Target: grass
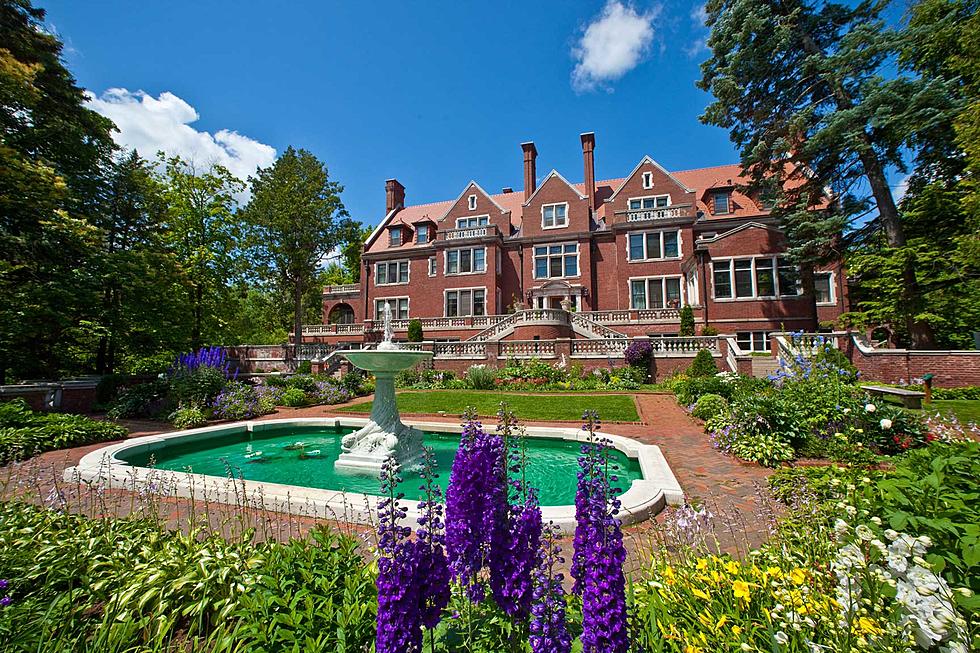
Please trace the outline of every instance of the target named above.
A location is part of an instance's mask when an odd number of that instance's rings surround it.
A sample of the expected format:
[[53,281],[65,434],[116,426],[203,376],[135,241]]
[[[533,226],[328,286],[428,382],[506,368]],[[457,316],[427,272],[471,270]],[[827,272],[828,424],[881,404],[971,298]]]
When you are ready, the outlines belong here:
[[[578,395],[556,396],[553,392],[531,395],[486,391],[444,390],[397,392],[397,401],[400,412],[404,414],[417,413],[437,413],[442,411],[449,415],[458,416],[468,407],[474,407],[480,416],[495,416],[501,401],[506,401],[521,420],[548,421],[558,420],[569,421],[579,421],[584,411],[590,409],[598,411],[602,421],[640,421],[633,398],[628,395]],[[371,412],[371,401],[339,409],[348,412]]]
[[930,412],[937,412],[944,414],[951,412],[963,423],[971,422],[980,424],[980,401],[976,400],[933,400],[931,403],[923,405],[924,410]]

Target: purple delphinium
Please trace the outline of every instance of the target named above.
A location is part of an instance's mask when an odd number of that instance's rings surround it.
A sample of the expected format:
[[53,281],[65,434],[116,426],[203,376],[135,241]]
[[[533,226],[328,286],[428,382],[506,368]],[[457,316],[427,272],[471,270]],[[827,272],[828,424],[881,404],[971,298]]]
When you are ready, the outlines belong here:
[[502,454],[496,470],[502,490],[503,500],[497,504],[497,516],[491,542],[490,571],[490,583],[495,601],[510,616],[524,619],[529,615],[533,589],[533,573],[538,564],[542,519],[536,492],[526,483],[526,436],[514,413],[503,403],[498,413],[498,433],[502,440]]
[[634,340],[626,347],[624,354],[624,360],[627,365],[634,366],[642,366],[648,364],[649,360],[652,355],[653,349],[652,344],[647,340]]
[[541,541],[541,553],[538,566],[534,575],[534,586],[531,610],[530,637],[529,642],[533,653],[566,653],[571,650],[571,638],[567,628],[565,609],[565,594],[563,586],[563,574],[556,571],[556,566],[564,562],[558,542],[561,535],[560,531],[552,522],[544,529]]
[[231,371],[231,363],[227,358],[227,352],[223,347],[215,346],[213,347],[203,347],[199,350],[179,355],[170,370],[170,376],[182,373],[192,372],[201,367],[209,367],[221,370],[227,379],[237,379],[238,370]]
[[383,464],[381,474],[381,489],[384,497],[378,504],[378,548],[379,552],[377,585],[378,601],[376,640],[376,653],[400,653],[421,651],[422,641],[420,603],[416,575],[417,562],[414,545],[410,539],[411,529],[398,524],[407,513],[398,501],[404,496],[397,492],[397,486],[401,479],[398,475],[398,466],[395,458],[388,458]]
[[424,484],[420,488],[425,498],[419,505],[419,527],[416,532],[416,576],[418,585],[421,623],[426,628],[432,629],[440,622],[442,612],[450,600],[450,576],[448,564],[444,549],[444,534],[442,492],[437,482],[438,477],[436,460],[432,448],[423,446],[423,462],[420,477]]
[[588,432],[588,441],[584,447],[576,503],[577,527],[575,537],[575,555],[572,570],[583,599],[583,632],[581,638],[584,653],[625,653],[629,648],[623,566],[626,554],[619,522],[616,518],[620,503],[614,496],[619,490],[612,485],[618,479],[612,472],[609,456],[610,441],[595,436],[600,424],[598,416],[594,411],[585,411],[583,428]]
[[502,457],[502,441],[499,436],[487,434],[473,412],[467,411],[464,415],[464,420],[460,443],[453,462],[446,497],[446,548],[451,574],[454,581],[464,586],[470,599],[477,602],[484,598],[484,590],[478,577],[485,566],[492,533],[500,505],[504,498],[496,470]]

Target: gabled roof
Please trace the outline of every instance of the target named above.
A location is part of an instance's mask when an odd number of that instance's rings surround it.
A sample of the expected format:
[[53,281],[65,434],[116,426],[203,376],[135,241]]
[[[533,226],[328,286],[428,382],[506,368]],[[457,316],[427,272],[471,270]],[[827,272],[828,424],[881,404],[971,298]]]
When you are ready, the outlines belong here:
[[622,181],[609,198],[610,201],[615,198],[625,185],[627,181],[634,177],[643,165],[647,163],[651,164],[662,172],[679,186],[683,188],[688,192],[693,192],[693,189],[689,187],[649,156],[649,155],[645,155],[629,174]]
[[509,211],[504,208],[474,180],[470,180],[466,185],[463,190],[454,200],[450,202],[444,214],[440,217],[438,221],[441,222],[446,218],[456,204],[460,201],[470,188],[472,185],[484,195],[503,213],[507,213]]
[[586,199],[587,197],[579,188],[581,185],[584,189],[584,184],[578,185],[574,185],[567,181],[560,173],[553,169],[537,186],[535,190],[524,204],[524,206],[528,206],[535,196],[547,182],[554,177],[560,180],[578,195],[579,199]]

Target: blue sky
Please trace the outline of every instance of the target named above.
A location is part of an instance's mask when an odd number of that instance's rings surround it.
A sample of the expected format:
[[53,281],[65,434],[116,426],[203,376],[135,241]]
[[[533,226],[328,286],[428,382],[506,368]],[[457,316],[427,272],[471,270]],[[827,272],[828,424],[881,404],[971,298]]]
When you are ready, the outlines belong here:
[[290,145],[309,149],[329,165],[331,176],[346,186],[342,197],[352,216],[372,226],[383,216],[385,179],[396,176],[406,187],[409,204],[453,198],[472,177],[490,192],[522,184],[520,141],[536,141],[540,177],[555,167],[573,182],[583,179],[579,132],[596,131],[598,178],[623,176],[647,153],[670,169],[710,166],[738,160],[725,131],[700,124],[697,118],[711,98],[695,88],[706,32],[697,15],[698,0],[621,5],[616,2],[415,2],[411,3],[206,1],[40,0],[50,27],[66,41],[66,61],[80,83],[97,97],[93,106],[118,121],[123,142],[151,152],[158,148],[225,163],[243,175]]

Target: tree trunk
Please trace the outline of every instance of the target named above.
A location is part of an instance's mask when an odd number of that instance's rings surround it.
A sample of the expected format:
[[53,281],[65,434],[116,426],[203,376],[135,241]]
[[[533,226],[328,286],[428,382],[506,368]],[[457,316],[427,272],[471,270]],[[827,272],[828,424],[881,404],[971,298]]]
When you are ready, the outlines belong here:
[[300,348],[302,341],[303,301],[302,293],[303,285],[303,278],[297,277],[294,282],[294,357],[298,362],[300,353]]

